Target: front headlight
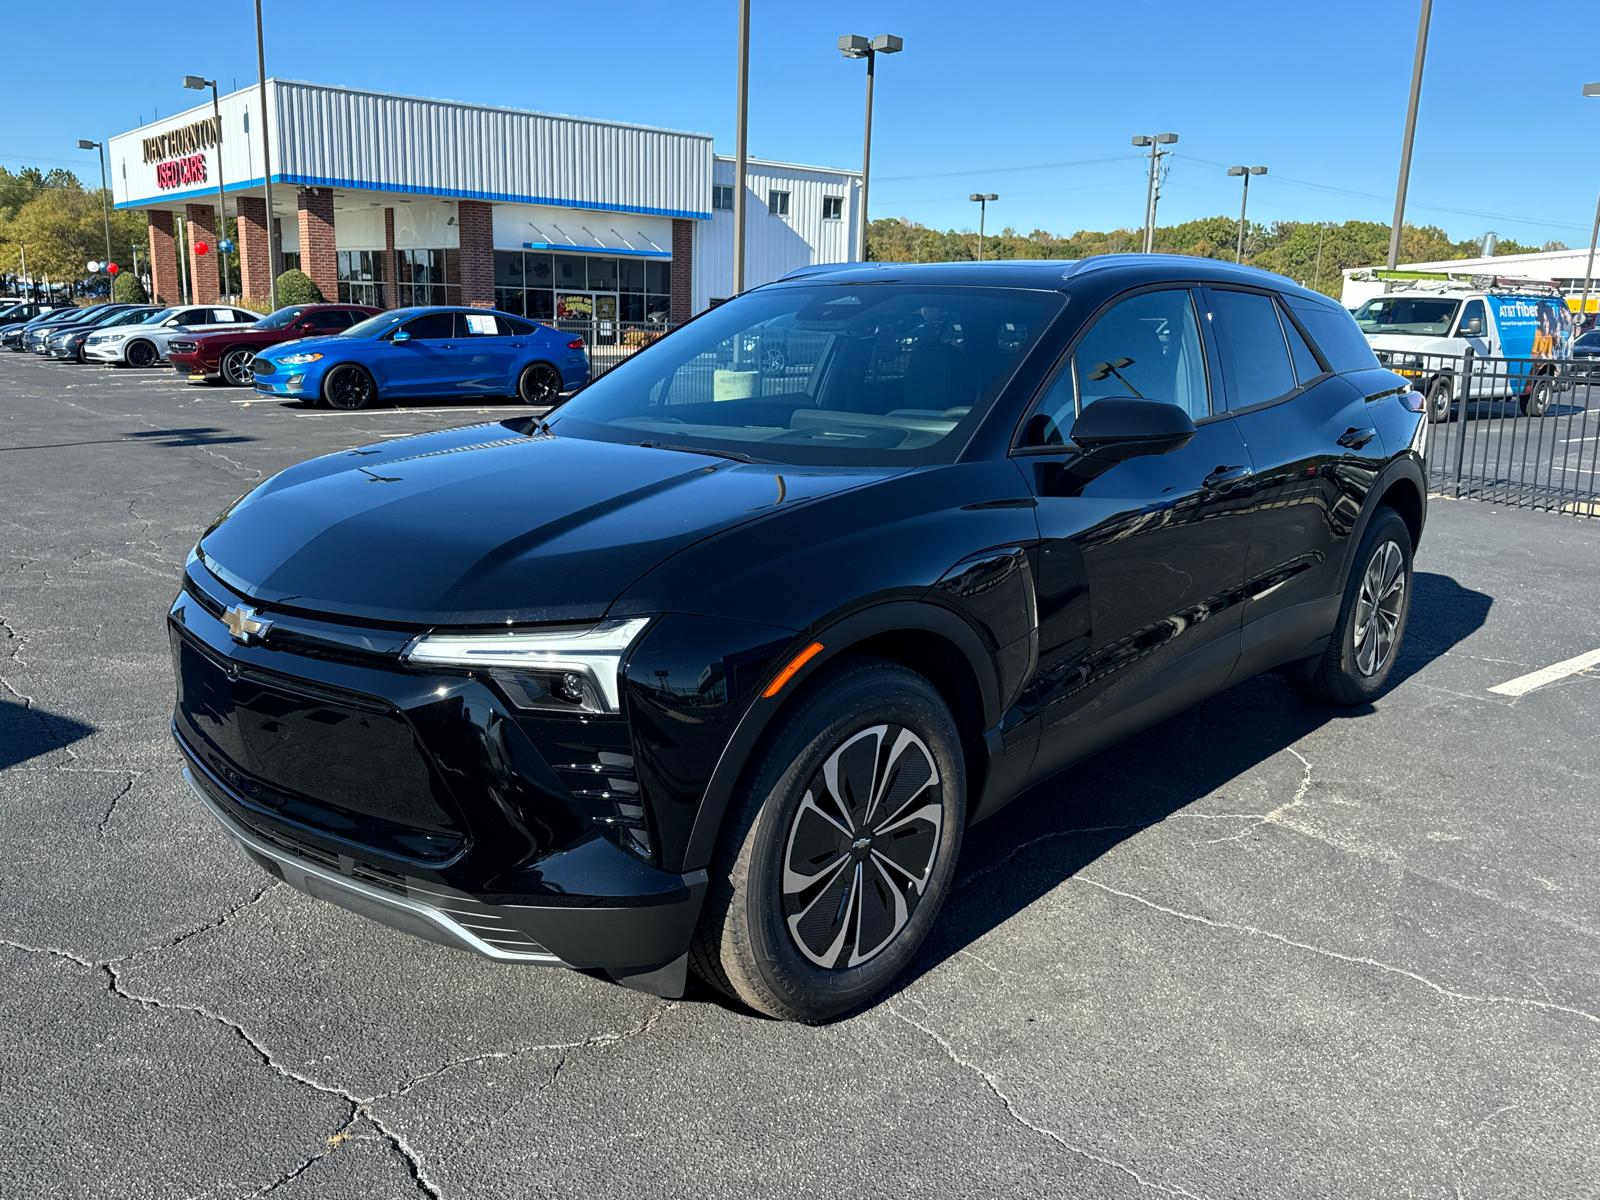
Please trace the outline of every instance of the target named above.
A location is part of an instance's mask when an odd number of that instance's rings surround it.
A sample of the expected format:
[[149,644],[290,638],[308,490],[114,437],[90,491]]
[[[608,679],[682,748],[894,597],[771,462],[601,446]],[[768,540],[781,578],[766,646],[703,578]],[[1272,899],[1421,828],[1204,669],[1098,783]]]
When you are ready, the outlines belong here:
[[276,359],[280,364],[291,365],[303,365],[319,360],[324,356],[320,353],[310,352],[289,355]]
[[590,628],[474,635],[432,634],[415,639],[401,655],[411,665],[487,668],[519,708],[559,712],[616,713],[620,710],[619,669],[621,658],[651,621],[650,617],[606,621]]

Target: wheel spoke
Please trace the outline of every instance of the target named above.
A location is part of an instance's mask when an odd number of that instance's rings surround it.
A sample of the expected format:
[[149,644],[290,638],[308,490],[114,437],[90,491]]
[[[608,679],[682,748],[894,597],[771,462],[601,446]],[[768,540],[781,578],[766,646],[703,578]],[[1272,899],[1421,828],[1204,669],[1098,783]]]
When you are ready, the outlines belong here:
[[909,911],[905,898],[895,880],[873,859],[858,866],[856,908],[856,937],[848,965],[855,966],[868,960],[891,941],[909,919]]
[[802,911],[788,917],[786,921],[796,945],[809,960],[825,968],[832,968],[837,961],[854,923],[852,919],[860,893],[861,865],[857,862],[852,869],[838,871],[832,881]]

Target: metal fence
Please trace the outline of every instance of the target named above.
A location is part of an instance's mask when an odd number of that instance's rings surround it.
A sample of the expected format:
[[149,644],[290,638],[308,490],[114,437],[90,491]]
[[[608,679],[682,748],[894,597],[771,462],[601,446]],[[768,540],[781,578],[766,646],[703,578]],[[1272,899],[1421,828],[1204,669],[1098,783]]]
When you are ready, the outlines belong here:
[[676,328],[677,324],[662,322],[625,322],[600,318],[541,320],[540,323],[583,338],[590,365],[590,381],[597,379],[627,360],[634,354]]
[[1380,355],[1391,368],[1410,378],[1425,398],[1431,427],[1428,453],[1429,487],[1444,495],[1589,516],[1600,515],[1600,360],[1526,360],[1478,357],[1469,350],[1462,356],[1419,355],[1396,352]]

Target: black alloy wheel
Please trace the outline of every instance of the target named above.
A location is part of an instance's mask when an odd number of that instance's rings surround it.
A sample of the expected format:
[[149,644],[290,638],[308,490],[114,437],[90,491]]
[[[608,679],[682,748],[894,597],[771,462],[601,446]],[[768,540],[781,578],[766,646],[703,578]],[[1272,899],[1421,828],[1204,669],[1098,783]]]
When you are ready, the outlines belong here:
[[1430,384],[1427,392],[1425,405],[1428,422],[1433,423],[1448,422],[1452,413],[1453,387],[1452,381],[1447,377],[1438,377]]
[[1549,375],[1541,375],[1531,381],[1528,391],[1520,399],[1521,412],[1525,415],[1535,417],[1544,417],[1552,405],[1554,393],[1554,381]]
[[1298,677],[1291,672],[1288,680],[1303,694],[1334,704],[1355,705],[1370,703],[1385,690],[1404,636],[1412,592],[1412,541],[1406,522],[1390,507],[1377,508],[1358,547],[1337,623],[1326,652]]
[[235,347],[225,353],[220,364],[220,374],[226,384],[237,387],[254,387],[254,377],[251,367],[256,352],[252,349],[247,347]]
[[374,404],[378,397],[377,387],[371,375],[363,368],[354,364],[342,364],[331,369],[324,378],[322,389],[322,399],[329,407],[345,410],[356,410],[366,408]]
[[157,356],[154,346],[146,340],[139,339],[132,342],[126,347],[124,352],[125,360],[129,366],[137,368],[148,368],[156,362]]
[[562,390],[562,381],[559,373],[550,363],[533,363],[521,373],[517,385],[517,397],[522,403],[536,407],[553,407],[559,403]]
[[826,1021],[879,994],[904,968],[924,941],[950,888],[965,823],[965,774],[959,735],[947,705],[929,681],[897,662],[854,656],[820,672],[776,719],[743,787],[730,806],[704,910],[689,956],[696,973],[727,994],[769,1016],[811,1023]]

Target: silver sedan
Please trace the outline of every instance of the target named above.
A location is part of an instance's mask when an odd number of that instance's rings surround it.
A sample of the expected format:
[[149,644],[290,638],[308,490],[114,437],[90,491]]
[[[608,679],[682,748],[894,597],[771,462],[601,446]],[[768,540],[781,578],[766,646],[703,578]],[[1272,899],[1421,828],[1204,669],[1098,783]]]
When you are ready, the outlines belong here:
[[165,360],[169,340],[174,334],[205,331],[254,324],[261,316],[244,309],[223,305],[207,306],[174,306],[154,313],[143,323],[91,334],[84,347],[86,361],[142,367],[153,366]]

